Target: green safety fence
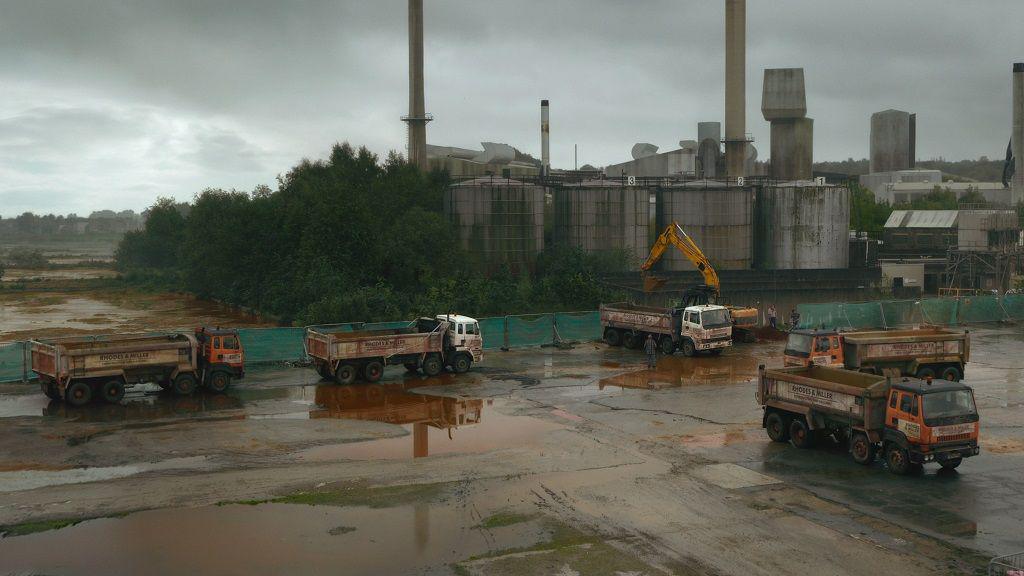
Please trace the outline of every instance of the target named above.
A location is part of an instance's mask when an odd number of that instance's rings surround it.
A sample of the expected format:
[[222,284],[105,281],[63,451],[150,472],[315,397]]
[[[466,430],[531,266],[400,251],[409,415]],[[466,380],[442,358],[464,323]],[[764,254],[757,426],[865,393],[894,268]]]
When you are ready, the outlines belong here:
[[1024,318],[1024,295],[1012,294],[1001,297],[993,295],[985,295],[957,298],[933,298],[929,299],[851,303],[807,304],[797,305],[801,316],[799,328],[819,328],[888,329],[925,324],[952,326],[966,324],[998,322]]
[[25,342],[12,342],[10,343],[0,343],[0,382],[22,381],[25,376]]
[[1011,294],[1003,297],[1002,302],[1003,308],[1012,319],[1024,319],[1024,294]]
[[284,361],[296,361],[305,357],[304,342],[305,328],[281,327],[283,328],[254,328],[238,329],[239,337],[242,343],[247,363],[275,362]]
[[558,313],[554,314],[554,322],[558,336],[561,340],[570,341],[587,341],[601,339],[602,333],[599,311],[591,311],[587,312],[580,312]]
[[601,338],[601,329],[598,311],[588,311],[481,318],[479,322],[485,349],[495,349],[534,346],[552,344],[557,340],[566,342],[595,340]]

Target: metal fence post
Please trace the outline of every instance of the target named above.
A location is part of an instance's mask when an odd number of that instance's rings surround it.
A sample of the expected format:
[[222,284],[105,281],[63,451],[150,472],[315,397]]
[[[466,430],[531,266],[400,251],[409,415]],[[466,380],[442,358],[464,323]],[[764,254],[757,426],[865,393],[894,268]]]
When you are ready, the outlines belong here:
[[509,340],[510,340],[509,331],[509,316],[505,315],[503,318],[503,329],[504,349],[506,350],[510,349]]
[[28,380],[28,367],[29,363],[28,358],[28,342],[21,342],[22,350],[22,382],[27,384]]

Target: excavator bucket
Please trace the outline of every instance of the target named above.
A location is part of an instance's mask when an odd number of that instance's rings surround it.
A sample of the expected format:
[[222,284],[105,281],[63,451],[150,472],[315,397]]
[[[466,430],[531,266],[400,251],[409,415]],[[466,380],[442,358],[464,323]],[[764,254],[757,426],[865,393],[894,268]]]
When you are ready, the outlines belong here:
[[650,293],[656,291],[666,284],[667,279],[658,277],[651,275],[645,275],[643,278],[643,289],[645,293]]

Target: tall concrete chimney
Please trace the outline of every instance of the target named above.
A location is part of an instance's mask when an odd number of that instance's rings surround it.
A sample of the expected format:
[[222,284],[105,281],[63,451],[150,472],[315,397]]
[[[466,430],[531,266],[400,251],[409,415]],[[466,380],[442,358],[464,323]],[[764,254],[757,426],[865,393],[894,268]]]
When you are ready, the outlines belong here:
[[541,176],[547,176],[550,171],[550,160],[549,137],[550,126],[549,123],[549,101],[545,99],[541,101],[541,139],[542,148],[541,153],[542,169]]
[[1014,197],[1019,200],[1024,198],[1024,63],[1014,63],[1013,68],[1013,118],[1012,149],[1015,159],[1015,171],[1012,188]]
[[424,95],[424,60],[423,37],[423,0],[409,0],[408,4],[409,18],[408,22],[409,48],[409,113],[401,119],[407,123],[408,139],[408,160],[422,169],[427,169],[426,142],[426,124],[433,118],[425,112]]
[[725,84],[725,140],[726,174],[729,179],[745,176],[744,171],[747,141],[745,130],[745,44],[746,22],[745,14],[746,0],[725,0],[726,75]]

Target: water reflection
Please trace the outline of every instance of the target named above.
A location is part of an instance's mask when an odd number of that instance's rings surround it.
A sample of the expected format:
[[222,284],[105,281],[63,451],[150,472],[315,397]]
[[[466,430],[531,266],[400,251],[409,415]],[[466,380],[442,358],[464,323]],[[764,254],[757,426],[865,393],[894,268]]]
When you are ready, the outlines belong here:
[[642,370],[621,374],[599,380],[599,386],[602,390],[607,386],[627,388],[655,390],[687,386],[714,385],[728,385],[749,382],[756,377],[758,360],[750,356],[733,356],[725,355],[718,357],[687,357],[669,356],[659,358],[655,370]]
[[[191,416],[243,408],[243,401],[233,396],[222,394],[209,394],[201,392],[192,395],[181,397],[168,394],[144,397],[116,404],[96,403],[76,407],[61,401],[50,401],[41,411],[44,417],[56,417],[71,421],[94,423],[143,421],[180,416]],[[239,414],[237,418],[242,419],[245,415]]]

